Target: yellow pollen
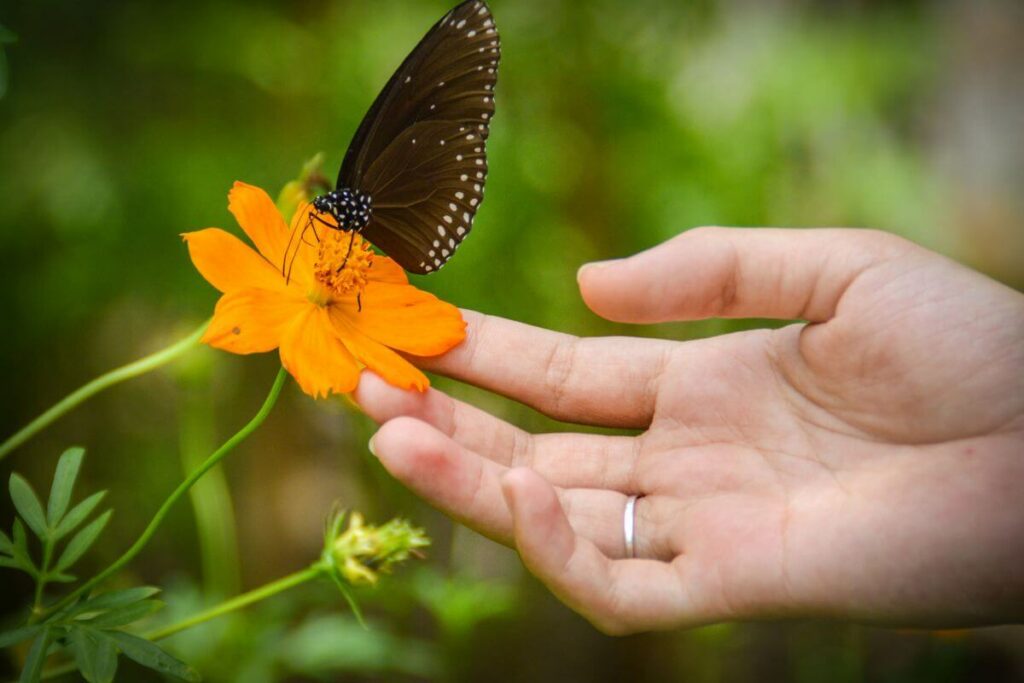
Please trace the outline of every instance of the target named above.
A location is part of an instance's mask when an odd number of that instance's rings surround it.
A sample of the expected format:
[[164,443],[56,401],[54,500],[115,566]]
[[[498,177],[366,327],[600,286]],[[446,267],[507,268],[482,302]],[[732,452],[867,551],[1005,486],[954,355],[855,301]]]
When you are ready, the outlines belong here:
[[328,295],[341,296],[361,294],[365,288],[368,280],[368,271],[372,264],[374,253],[369,244],[357,234],[338,230],[326,230],[321,232],[314,269],[315,280],[326,289]]

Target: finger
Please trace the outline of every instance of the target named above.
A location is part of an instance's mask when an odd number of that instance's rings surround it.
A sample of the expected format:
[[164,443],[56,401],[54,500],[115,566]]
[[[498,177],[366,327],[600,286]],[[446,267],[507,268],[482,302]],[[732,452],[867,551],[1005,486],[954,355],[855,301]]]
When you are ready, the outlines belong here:
[[912,244],[878,231],[838,229],[775,229],[697,228],[630,258],[585,265],[578,274],[581,293],[588,306],[601,316],[615,321],[642,323],[722,317],[759,317],[824,322],[831,318],[842,295],[858,275],[873,265],[910,249]]
[[[494,540],[510,546],[512,541],[512,522],[501,489],[500,478],[508,469],[462,447],[429,425],[414,419],[402,417],[387,422],[372,439],[372,450],[390,473],[431,504],[463,524]],[[607,552],[621,555],[623,544],[621,519],[626,496],[618,492],[592,489],[559,489],[558,493],[577,532]]]
[[567,488],[613,489],[628,494],[635,492],[640,440],[634,437],[565,433],[533,435],[483,411],[434,389],[422,393],[405,391],[391,385],[370,371],[363,371],[354,399],[379,424],[401,416],[413,417],[428,423],[463,447],[503,466],[530,466],[555,485]]
[[684,566],[682,558],[669,563],[650,560],[610,560],[594,544],[575,532],[565,514],[554,489],[539,475],[525,467],[508,471],[502,479],[503,491],[512,514],[516,546],[525,565],[565,603],[585,616],[601,630],[610,634],[622,634],[641,630],[677,626],[691,622],[695,618],[684,588],[685,576],[681,576]]
[[654,410],[658,381],[672,349],[672,343],[658,340],[614,338],[578,338],[470,311],[462,311],[468,324],[466,342],[440,357],[418,359],[417,363],[425,368],[481,387],[525,403],[556,419],[583,424],[641,428],[649,425]]

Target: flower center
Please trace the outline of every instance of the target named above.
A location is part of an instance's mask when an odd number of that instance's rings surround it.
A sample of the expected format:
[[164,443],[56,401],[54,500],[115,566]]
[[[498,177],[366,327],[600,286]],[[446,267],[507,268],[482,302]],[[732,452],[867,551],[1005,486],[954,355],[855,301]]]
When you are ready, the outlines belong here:
[[325,291],[326,297],[317,297],[317,303],[324,306],[330,297],[336,297],[361,294],[365,288],[368,280],[368,271],[372,264],[374,253],[369,244],[356,233],[339,230],[324,230],[321,235],[317,249],[317,256],[314,266],[314,276],[316,281]]

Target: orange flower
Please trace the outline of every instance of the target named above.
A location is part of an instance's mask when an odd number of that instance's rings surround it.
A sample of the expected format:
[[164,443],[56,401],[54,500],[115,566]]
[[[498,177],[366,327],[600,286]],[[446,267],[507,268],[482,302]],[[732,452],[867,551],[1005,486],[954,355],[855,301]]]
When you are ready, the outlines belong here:
[[465,336],[465,324],[457,308],[409,284],[404,270],[386,256],[376,254],[360,236],[318,226],[318,242],[310,229],[305,242],[299,240],[308,216],[305,204],[295,213],[290,230],[295,232],[298,249],[288,281],[280,272],[291,233],[270,197],[260,189],[237,181],[229,194],[229,209],[259,252],[223,230],[212,228],[184,234],[192,261],[206,280],[223,293],[202,341],[214,347],[239,354],[259,353],[279,349],[281,361],[305,392],[315,397],[354,391],[362,368],[369,368],[397,387],[425,391],[430,384],[425,375],[395,351],[417,356],[438,356],[461,342]]

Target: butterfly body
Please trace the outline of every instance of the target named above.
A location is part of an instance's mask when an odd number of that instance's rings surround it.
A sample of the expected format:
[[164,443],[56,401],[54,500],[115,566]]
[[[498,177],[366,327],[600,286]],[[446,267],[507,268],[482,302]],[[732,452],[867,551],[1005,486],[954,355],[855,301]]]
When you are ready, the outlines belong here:
[[482,199],[487,170],[485,145],[494,111],[494,94],[500,50],[499,38],[488,6],[481,0],[466,0],[439,20],[401,64],[371,106],[357,130],[344,157],[335,190],[315,198],[312,209],[335,217],[338,230],[356,231],[411,273],[428,274],[444,266],[470,230]]
[[313,206],[316,211],[331,215],[335,220],[337,226],[327,226],[348,232],[362,232],[369,222],[372,214],[372,200],[370,196],[360,191],[347,188],[341,188],[319,196],[313,200]]

